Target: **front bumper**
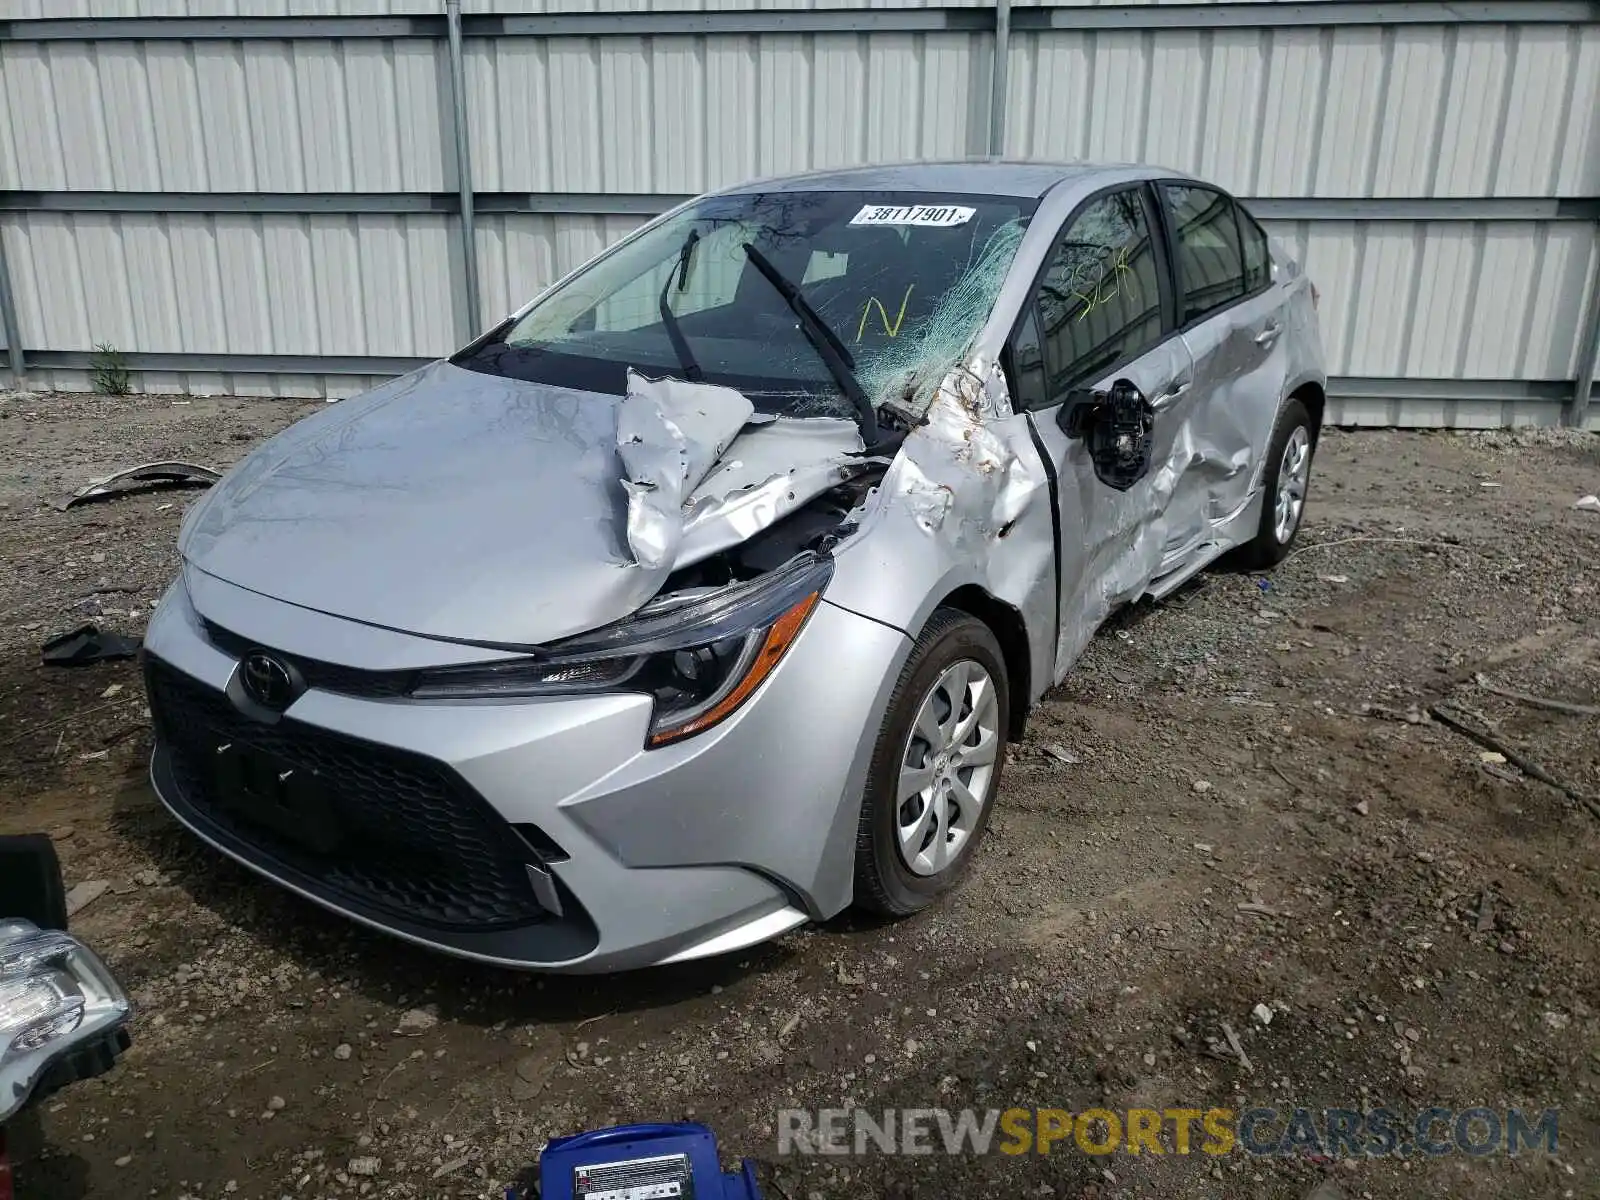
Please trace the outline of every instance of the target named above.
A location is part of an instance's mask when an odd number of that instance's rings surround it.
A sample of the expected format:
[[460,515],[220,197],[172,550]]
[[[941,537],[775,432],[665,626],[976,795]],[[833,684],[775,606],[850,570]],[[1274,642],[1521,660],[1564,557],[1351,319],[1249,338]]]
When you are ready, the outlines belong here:
[[[151,776],[158,795],[180,821],[223,852],[319,904],[408,940],[466,957],[517,967],[572,971],[625,969],[738,949],[848,905],[859,802],[872,744],[909,642],[900,632],[823,603],[778,669],[739,712],[712,730],[675,745],[644,751],[651,700],[634,694],[509,701],[426,702],[307,690],[271,725],[234,704],[240,642],[325,661],[348,629],[352,667],[432,658],[441,643],[349,624],[194,575],[196,596],[175,583],[153,618],[144,644],[157,737]],[[219,800],[209,755],[242,745],[276,765],[313,774],[347,834],[334,845],[307,845],[294,828],[268,828]]]

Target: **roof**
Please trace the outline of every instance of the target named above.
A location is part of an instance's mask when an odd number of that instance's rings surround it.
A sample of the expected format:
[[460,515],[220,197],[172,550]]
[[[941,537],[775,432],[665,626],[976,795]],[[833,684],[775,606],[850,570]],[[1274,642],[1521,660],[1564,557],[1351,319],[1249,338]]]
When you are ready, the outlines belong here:
[[726,190],[729,194],[778,191],[894,190],[967,193],[1034,198],[1041,197],[1058,183],[1114,170],[1126,172],[1130,163],[1046,162],[990,158],[874,165],[812,172],[752,181]]

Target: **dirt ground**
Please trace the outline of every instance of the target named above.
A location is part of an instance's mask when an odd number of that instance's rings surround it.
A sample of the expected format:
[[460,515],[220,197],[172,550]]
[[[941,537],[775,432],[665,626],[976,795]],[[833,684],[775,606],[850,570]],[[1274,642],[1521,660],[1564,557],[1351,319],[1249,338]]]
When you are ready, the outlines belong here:
[[[1600,1196],[1600,816],[1426,715],[1444,702],[1580,795],[1600,796],[1600,717],[1534,706],[1483,687],[1600,704],[1600,515],[1570,508],[1600,486],[1600,438],[1575,434],[1329,433],[1320,449],[1300,549],[1268,578],[1216,571],[1165,603],[1119,614],[1040,709],[1011,757],[990,834],[964,887],[931,912],[893,926],[848,917],[723,960],[609,978],[530,977],[447,960],[353,926],[233,866],[175,825],[145,783],[149,717],[132,663],[68,670],[40,665],[39,642],[86,619],[135,635],[175,567],[173,536],[191,493],[159,489],[59,512],[55,503],[89,478],[117,466],[171,455],[221,465],[314,404],[14,395],[0,401],[0,832],[52,831],[71,883],[106,880],[111,887],[74,919],[137,999],[134,1046],[113,1074],[56,1096],[12,1138],[21,1197],[498,1196],[551,1135],[618,1121],[697,1117],[716,1128],[726,1153],[756,1158],[769,1198],[1288,1197],[1417,1197]],[[1065,1143],[1046,1156],[778,1156],[776,1110],[792,1107],[1368,1107],[1560,1109],[1559,1152],[1328,1162],[1313,1156],[1085,1155]]]

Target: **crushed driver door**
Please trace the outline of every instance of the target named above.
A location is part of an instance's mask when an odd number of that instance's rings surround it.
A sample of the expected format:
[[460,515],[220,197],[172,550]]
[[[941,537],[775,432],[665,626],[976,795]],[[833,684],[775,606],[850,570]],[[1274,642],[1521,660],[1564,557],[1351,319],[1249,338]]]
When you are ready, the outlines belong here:
[[1175,325],[1175,307],[1153,198],[1144,184],[1111,190],[1087,201],[1066,223],[1008,349],[1019,407],[1027,408],[1036,445],[1054,470],[1059,529],[1059,614],[1055,676],[1060,679],[1111,609],[1140,595],[1158,568],[1169,537],[1167,518],[1174,478],[1171,463],[1193,394],[1193,360]]

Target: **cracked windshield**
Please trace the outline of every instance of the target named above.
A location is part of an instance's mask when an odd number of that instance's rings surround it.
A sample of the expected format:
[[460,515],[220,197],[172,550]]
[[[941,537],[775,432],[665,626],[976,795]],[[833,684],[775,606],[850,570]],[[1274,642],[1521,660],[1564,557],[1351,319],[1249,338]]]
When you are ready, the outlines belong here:
[[762,411],[794,415],[851,415],[851,376],[873,403],[918,413],[987,318],[1034,206],[1034,200],[901,192],[791,192],[708,198],[622,245],[454,361],[475,371],[611,394],[626,393],[626,368],[738,388]]

